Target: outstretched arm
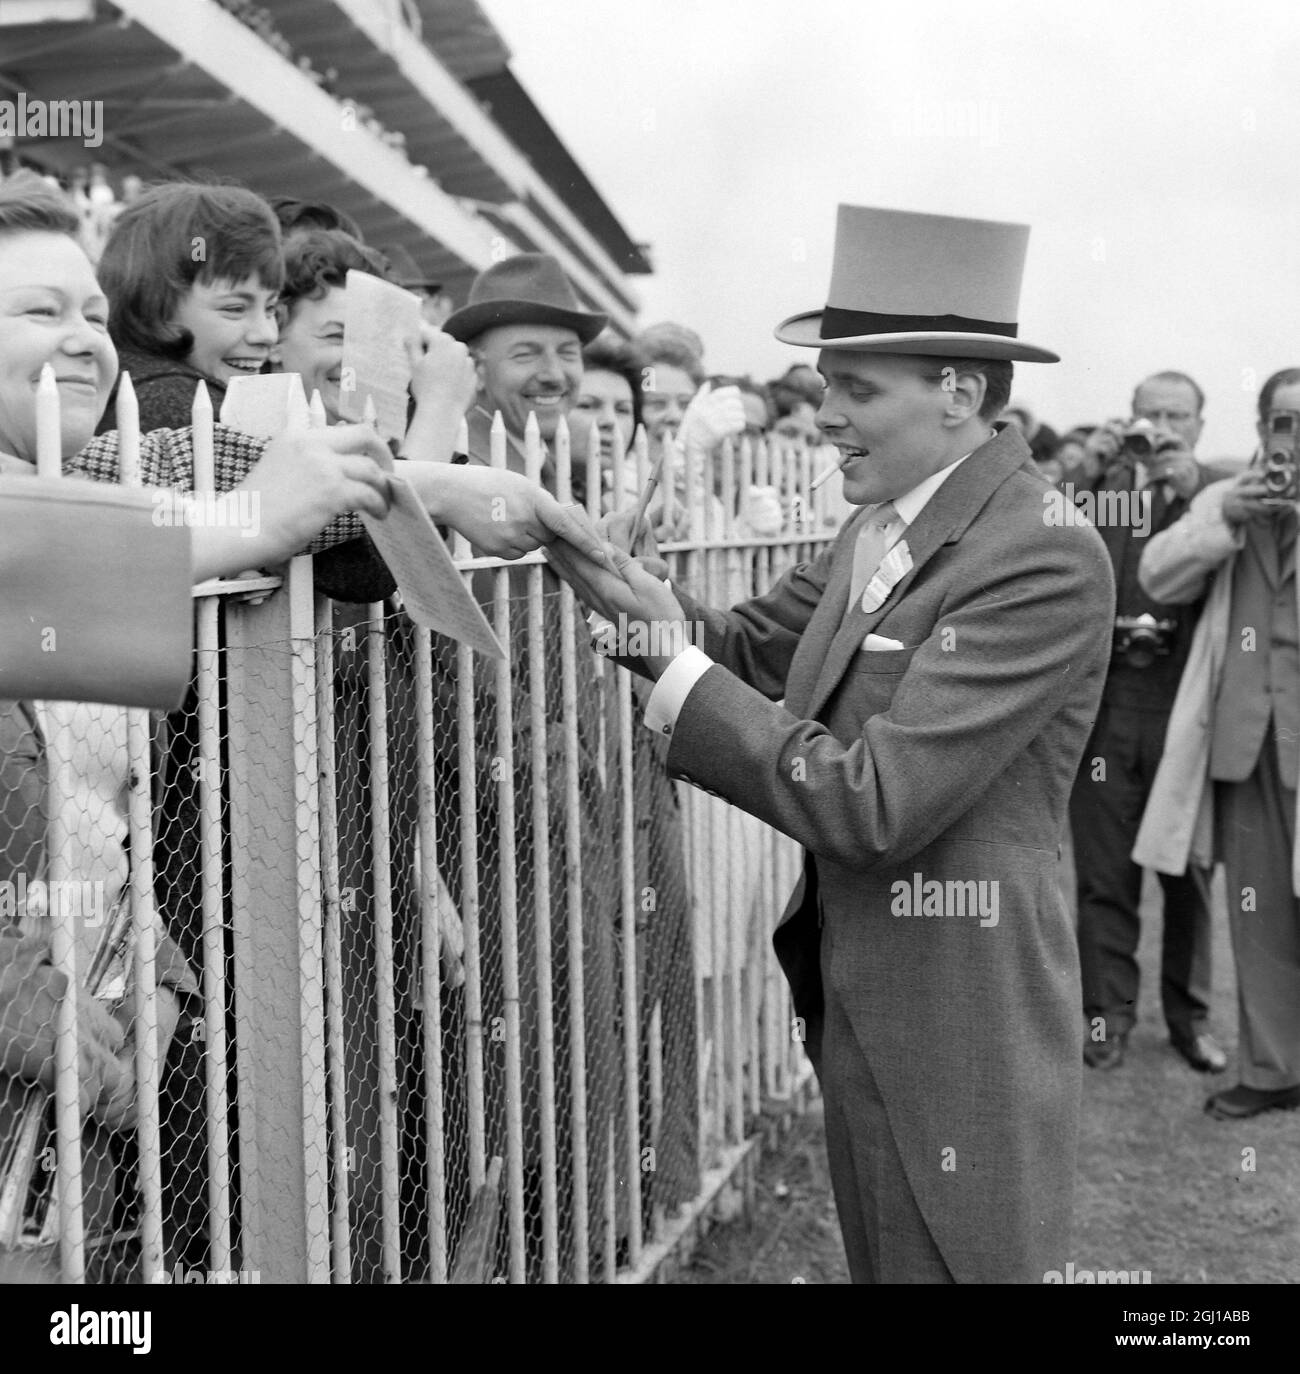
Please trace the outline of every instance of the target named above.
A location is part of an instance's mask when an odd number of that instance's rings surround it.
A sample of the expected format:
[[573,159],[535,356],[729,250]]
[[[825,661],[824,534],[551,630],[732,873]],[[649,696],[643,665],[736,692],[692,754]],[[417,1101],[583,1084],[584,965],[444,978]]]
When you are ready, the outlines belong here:
[[[690,687],[671,727],[669,770],[728,799],[833,862],[861,871],[914,854],[972,807],[994,778],[1015,764],[1085,675],[1100,683],[1109,656],[1114,584],[1105,550],[1090,530],[1066,540],[1058,530],[1045,531],[1015,548],[1002,545],[953,594],[929,637],[910,652],[891,695],[873,702],[867,683],[860,687],[861,733],[847,742],[816,720],[801,720],[762,691],[764,656],[751,650],[765,636],[788,649],[798,638],[799,586],[824,584],[824,573],[795,570],[772,594],[723,616],[707,612],[708,651],[721,650],[740,675],[719,663],[706,668]],[[686,608],[654,578],[619,554],[625,591],[609,576],[564,571],[611,620],[620,614],[667,621],[686,616]],[[657,677],[667,665],[662,658],[648,665]]]
[[[301,432],[266,441],[218,425],[214,429],[214,481],[222,500],[193,522],[195,582],[279,562],[301,552],[316,552],[363,535],[355,510],[381,516],[387,511],[389,454],[370,426],[353,425]],[[141,484],[178,494],[172,510],[183,518],[182,495],[194,490],[192,430],[157,430],[140,437]],[[65,475],[113,483],[120,482],[118,431],[100,436],[63,464]]]
[[[665,584],[615,543],[608,546],[612,568],[603,569],[573,559],[563,547],[549,549],[548,560],[573,587],[583,601],[616,625],[641,626],[640,643],[665,647],[691,642],[764,696],[773,700],[783,695],[788,671],[800,638],[823,595],[833,556],[829,549],[811,563],[802,564],[787,572],[769,593],[725,611],[706,607]],[[666,669],[673,653],[650,656],[616,651],[613,655],[657,680]],[[620,533],[606,521],[606,528],[616,535]]]

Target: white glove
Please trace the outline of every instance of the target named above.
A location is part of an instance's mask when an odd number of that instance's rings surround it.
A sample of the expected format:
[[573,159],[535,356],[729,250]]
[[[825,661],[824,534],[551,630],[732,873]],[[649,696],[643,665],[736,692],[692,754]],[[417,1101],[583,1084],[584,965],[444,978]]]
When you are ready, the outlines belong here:
[[760,538],[774,537],[780,533],[784,524],[784,512],[776,488],[772,486],[750,486],[741,509],[741,515],[752,534]]
[[685,448],[700,452],[710,451],[725,438],[737,436],[744,431],[746,419],[740,391],[736,386],[721,387],[714,392],[707,381],[699,389],[689,404],[679,427],[678,442]]

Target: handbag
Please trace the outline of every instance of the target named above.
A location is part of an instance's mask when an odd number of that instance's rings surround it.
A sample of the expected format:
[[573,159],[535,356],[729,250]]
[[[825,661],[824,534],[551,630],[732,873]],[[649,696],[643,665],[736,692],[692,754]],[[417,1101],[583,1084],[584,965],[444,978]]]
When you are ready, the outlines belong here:
[[187,527],[174,524],[173,506],[159,503],[160,492],[78,480],[0,473],[0,698],[96,702],[171,711],[182,704],[191,674],[193,636],[191,535]]

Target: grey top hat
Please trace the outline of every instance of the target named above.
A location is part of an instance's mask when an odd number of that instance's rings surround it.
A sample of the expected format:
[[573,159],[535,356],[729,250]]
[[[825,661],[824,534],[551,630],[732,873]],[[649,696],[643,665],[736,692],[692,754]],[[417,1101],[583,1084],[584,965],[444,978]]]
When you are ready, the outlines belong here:
[[883,353],[963,356],[1039,362],[1059,362],[1056,352],[1018,340],[1018,305],[1029,227],[1015,224],[843,205],[839,206],[831,283],[826,308],[803,312],[784,320],[774,332],[780,341],[798,346]]
[[548,324],[574,329],[583,345],[595,338],[608,323],[606,314],[582,311],[573,288],[555,257],[539,253],[525,253],[509,257],[485,269],[472,283],[466,306],[452,314],[443,325],[444,332],[467,344],[487,329],[500,325],[524,323]]

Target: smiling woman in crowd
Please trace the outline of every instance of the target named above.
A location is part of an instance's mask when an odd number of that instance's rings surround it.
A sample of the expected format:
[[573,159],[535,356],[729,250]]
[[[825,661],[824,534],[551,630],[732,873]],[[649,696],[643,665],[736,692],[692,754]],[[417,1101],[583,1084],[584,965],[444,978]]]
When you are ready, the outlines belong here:
[[[119,215],[97,269],[111,308],[109,333],[117,349],[122,370],[130,373],[137,394],[142,431],[188,426],[197,381],[206,382],[217,414],[230,378],[261,372],[277,339],[275,308],[284,275],[280,228],[267,201],[240,186],[169,183],[150,188]],[[100,425],[100,432],[116,427],[111,403]]]
[[279,301],[280,335],[270,354],[273,365],[283,372],[300,374],[307,397],[318,390],[330,424],[341,420],[340,399],[347,297],[346,278],[348,270],[362,271],[381,278],[387,276],[381,256],[341,230],[310,228],[291,233],[284,243],[284,275]]
[[[0,701],[0,878],[28,897],[0,923],[0,1158],[13,1136],[31,1083],[53,1087],[55,1010],[70,990],[49,956],[49,916],[34,880],[48,873],[46,842],[48,774],[59,769],[68,872],[104,895],[95,912],[112,910],[124,896],[128,875],[126,713],[122,707],[78,702]],[[56,374],[65,469],[75,469],[86,456],[116,465],[116,433],[90,442],[118,373],[105,293],[78,242],[79,217],[58,192],[38,181],[17,179],[0,188],[0,472],[9,478],[33,475],[36,452],[35,385],[47,362]],[[312,472],[282,445],[279,454],[289,462],[255,465],[267,445],[218,428],[217,446],[226,486],[241,468],[257,470],[264,503],[270,497],[270,527],[244,541],[239,530],[194,530],[194,579],[235,571],[249,562],[283,558],[350,501],[381,516],[386,507],[385,478],[373,455],[355,454],[356,487],[344,497],[322,466]],[[126,1028],[83,991],[78,1022],[87,1236],[93,1238],[115,1224],[115,1211],[132,1186],[115,1164],[135,1118],[134,1052]],[[159,1052],[164,1057],[187,1001],[197,1004],[198,984],[176,944],[164,937],[158,955]],[[193,462],[188,432],[165,429],[141,438],[141,457],[147,480],[162,484]],[[95,1247],[91,1278],[122,1278],[133,1262],[120,1246]],[[100,935],[84,905],[78,916],[78,968],[86,970]],[[75,745],[69,758],[51,757],[46,742],[60,728]],[[290,496],[285,482],[319,482],[315,493]],[[282,518],[290,505],[312,513],[303,524]]]

